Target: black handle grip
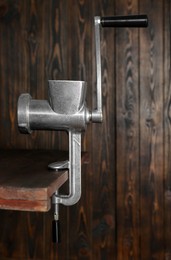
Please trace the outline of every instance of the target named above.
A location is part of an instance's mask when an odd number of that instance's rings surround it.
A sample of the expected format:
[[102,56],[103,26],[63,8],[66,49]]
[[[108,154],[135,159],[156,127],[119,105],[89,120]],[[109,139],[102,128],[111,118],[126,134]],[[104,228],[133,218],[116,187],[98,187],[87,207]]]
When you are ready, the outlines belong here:
[[59,220],[53,220],[52,223],[52,239],[53,243],[60,243],[61,241],[60,227],[60,223]]
[[102,27],[147,27],[148,25],[148,19],[147,15],[130,15],[126,16],[121,16],[105,17],[101,17],[101,23]]

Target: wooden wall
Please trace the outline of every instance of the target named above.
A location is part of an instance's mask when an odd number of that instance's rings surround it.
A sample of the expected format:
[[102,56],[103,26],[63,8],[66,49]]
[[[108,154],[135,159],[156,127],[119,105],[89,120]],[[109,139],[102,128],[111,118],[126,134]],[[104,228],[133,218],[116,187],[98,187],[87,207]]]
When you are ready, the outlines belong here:
[[84,80],[88,82],[87,102],[89,108],[94,107],[96,101],[95,96],[95,69],[93,27],[93,18],[96,14],[101,16],[138,13],[147,14],[149,18],[149,27],[145,29],[102,29],[101,34],[103,96],[103,106],[104,120],[103,124],[90,124],[83,138],[83,149],[89,152],[91,162],[83,167],[82,180],[83,191],[80,202],[71,208],[60,206],[60,216],[62,228],[62,243],[58,246],[51,244],[51,221],[53,212],[45,213],[31,213],[0,210],[0,259],[37,259],[60,259],[73,260],[80,259],[115,260],[138,259],[147,260],[171,260],[171,109],[170,60],[171,5],[170,0],[94,0],[0,0],[0,149],[7,149],[57,149],[67,149],[67,137],[64,133],[56,132],[35,131],[32,135],[26,136],[19,133],[17,127],[16,109],[18,96],[24,92],[29,92],[34,98],[47,99],[47,79],[73,79]]

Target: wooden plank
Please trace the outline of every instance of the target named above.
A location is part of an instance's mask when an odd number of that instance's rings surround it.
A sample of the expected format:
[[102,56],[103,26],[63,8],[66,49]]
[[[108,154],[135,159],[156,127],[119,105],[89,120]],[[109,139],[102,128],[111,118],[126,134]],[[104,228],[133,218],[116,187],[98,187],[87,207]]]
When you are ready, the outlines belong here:
[[171,19],[170,15],[171,9],[171,4],[169,0],[165,0],[167,1],[164,1],[164,29],[164,64],[163,68],[164,82],[164,129],[164,143],[165,147],[164,156],[164,171],[165,175],[164,182],[164,200],[165,205],[164,212],[164,219],[165,227],[164,225],[165,247],[165,259],[171,259],[171,231],[170,233],[171,227],[171,157],[170,159],[171,153],[171,116],[170,112],[171,102],[171,57],[170,59],[171,51],[171,32],[170,34]]
[[4,210],[0,210],[1,219],[0,228],[1,233],[0,248],[0,258],[3,259],[6,257],[9,259],[31,259],[34,255],[38,259],[44,259],[44,249],[45,247],[43,242],[44,238],[44,233],[43,220],[45,213],[35,212],[18,211]]
[[[48,198],[45,200],[39,200],[34,197],[33,200],[31,200],[25,199],[27,200],[21,199],[1,199],[0,197],[0,209],[11,210],[29,211],[44,212],[49,211],[51,207],[51,202],[50,198]],[[26,194],[26,191],[25,192]]]
[[52,152],[48,151],[42,151],[36,150],[32,151],[22,150],[8,150],[0,152],[0,163],[1,167],[0,172],[0,208],[4,209],[8,209],[48,211],[50,208],[50,199],[53,193],[63,185],[67,181],[68,177],[67,171],[55,172],[48,170],[47,166],[50,161],[53,162],[58,158],[59,162],[63,157],[64,159],[64,154],[58,155],[60,153],[56,151]]
[[[116,141],[117,145],[116,149],[117,153],[117,190],[116,194],[117,200],[117,215],[116,219],[117,235],[117,259],[119,260],[126,259],[140,259],[139,244],[139,239],[140,233],[139,226],[140,222],[139,189],[139,178],[140,180],[139,171],[139,86],[139,66],[138,68],[139,60],[139,38],[138,29],[134,28],[118,28],[116,31],[116,83],[117,125],[116,123],[117,130]],[[116,1],[115,5],[117,14],[128,15],[138,14],[138,1],[124,1]]]
[[[116,255],[116,235],[115,216],[116,212],[115,187],[116,174],[115,169],[115,122],[116,124],[115,117],[116,113],[115,106],[115,66],[114,68],[115,60],[115,43],[114,39],[115,29],[111,28],[100,28],[101,42],[102,79],[102,91],[103,113],[103,120],[102,124],[92,124],[92,163],[93,161],[92,170],[92,182],[93,186],[92,201],[93,212],[92,221],[92,231],[93,239],[92,241],[93,259],[115,259]],[[114,1],[92,1],[93,12],[93,16],[113,16],[115,11],[114,5]],[[93,61],[92,85],[93,109],[96,105],[96,75],[95,58]],[[93,43],[95,45],[94,38],[94,26],[92,31],[93,39]],[[91,54],[95,55],[95,50],[93,44],[93,53]]]
[[18,80],[16,80],[16,76],[20,67],[19,62],[21,52],[22,48],[20,43],[21,42],[18,36],[21,33],[19,24],[19,3],[14,4],[12,1],[10,5],[7,1],[3,1],[0,6],[2,11],[1,15],[0,34],[0,66],[1,70],[0,85],[2,86],[0,89],[0,110],[1,112],[0,123],[3,127],[4,131],[1,130],[0,139],[1,143],[1,147],[4,146],[9,147],[11,142],[14,146],[15,140],[15,128],[16,112],[15,114],[16,100],[15,95],[17,91],[18,84]]
[[142,259],[164,259],[164,191],[163,187],[164,173],[164,152],[163,109],[164,92],[163,78],[163,52],[164,48],[163,43],[163,15],[164,1],[152,1],[144,0],[143,2],[139,1],[141,13],[147,13],[149,18],[149,25],[148,30],[141,30],[140,34],[140,111],[140,165],[141,199],[140,203],[141,207],[141,222],[140,226],[141,230],[141,242],[140,247]]

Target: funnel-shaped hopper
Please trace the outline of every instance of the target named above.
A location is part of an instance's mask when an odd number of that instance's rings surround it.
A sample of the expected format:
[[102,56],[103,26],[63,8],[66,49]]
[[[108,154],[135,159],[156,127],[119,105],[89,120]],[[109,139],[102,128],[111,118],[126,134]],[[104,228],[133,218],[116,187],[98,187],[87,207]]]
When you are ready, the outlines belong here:
[[51,106],[54,111],[59,114],[74,114],[78,112],[84,104],[85,100],[86,92],[86,82],[82,81],[75,81],[55,80],[49,80],[49,98]]

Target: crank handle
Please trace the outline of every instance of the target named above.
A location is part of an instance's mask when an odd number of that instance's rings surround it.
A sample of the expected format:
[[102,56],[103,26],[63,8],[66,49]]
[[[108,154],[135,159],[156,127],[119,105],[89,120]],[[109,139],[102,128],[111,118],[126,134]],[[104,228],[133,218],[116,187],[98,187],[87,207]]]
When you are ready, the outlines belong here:
[[129,15],[127,16],[115,16],[105,17],[95,16],[94,20],[95,30],[95,45],[96,65],[96,77],[97,81],[96,88],[97,95],[96,100],[97,98],[97,104],[96,108],[92,111],[92,122],[102,122],[103,117],[102,112],[102,89],[101,84],[102,86],[101,77],[101,63],[100,42],[100,25],[103,27],[147,27],[148,25],[148,20],[147,15]]
[[148,25],[148,19],[147,15],[129,15],[125,16],[121,16],[105,17],[101,17],[101,26],[104,27],[147,27]]

